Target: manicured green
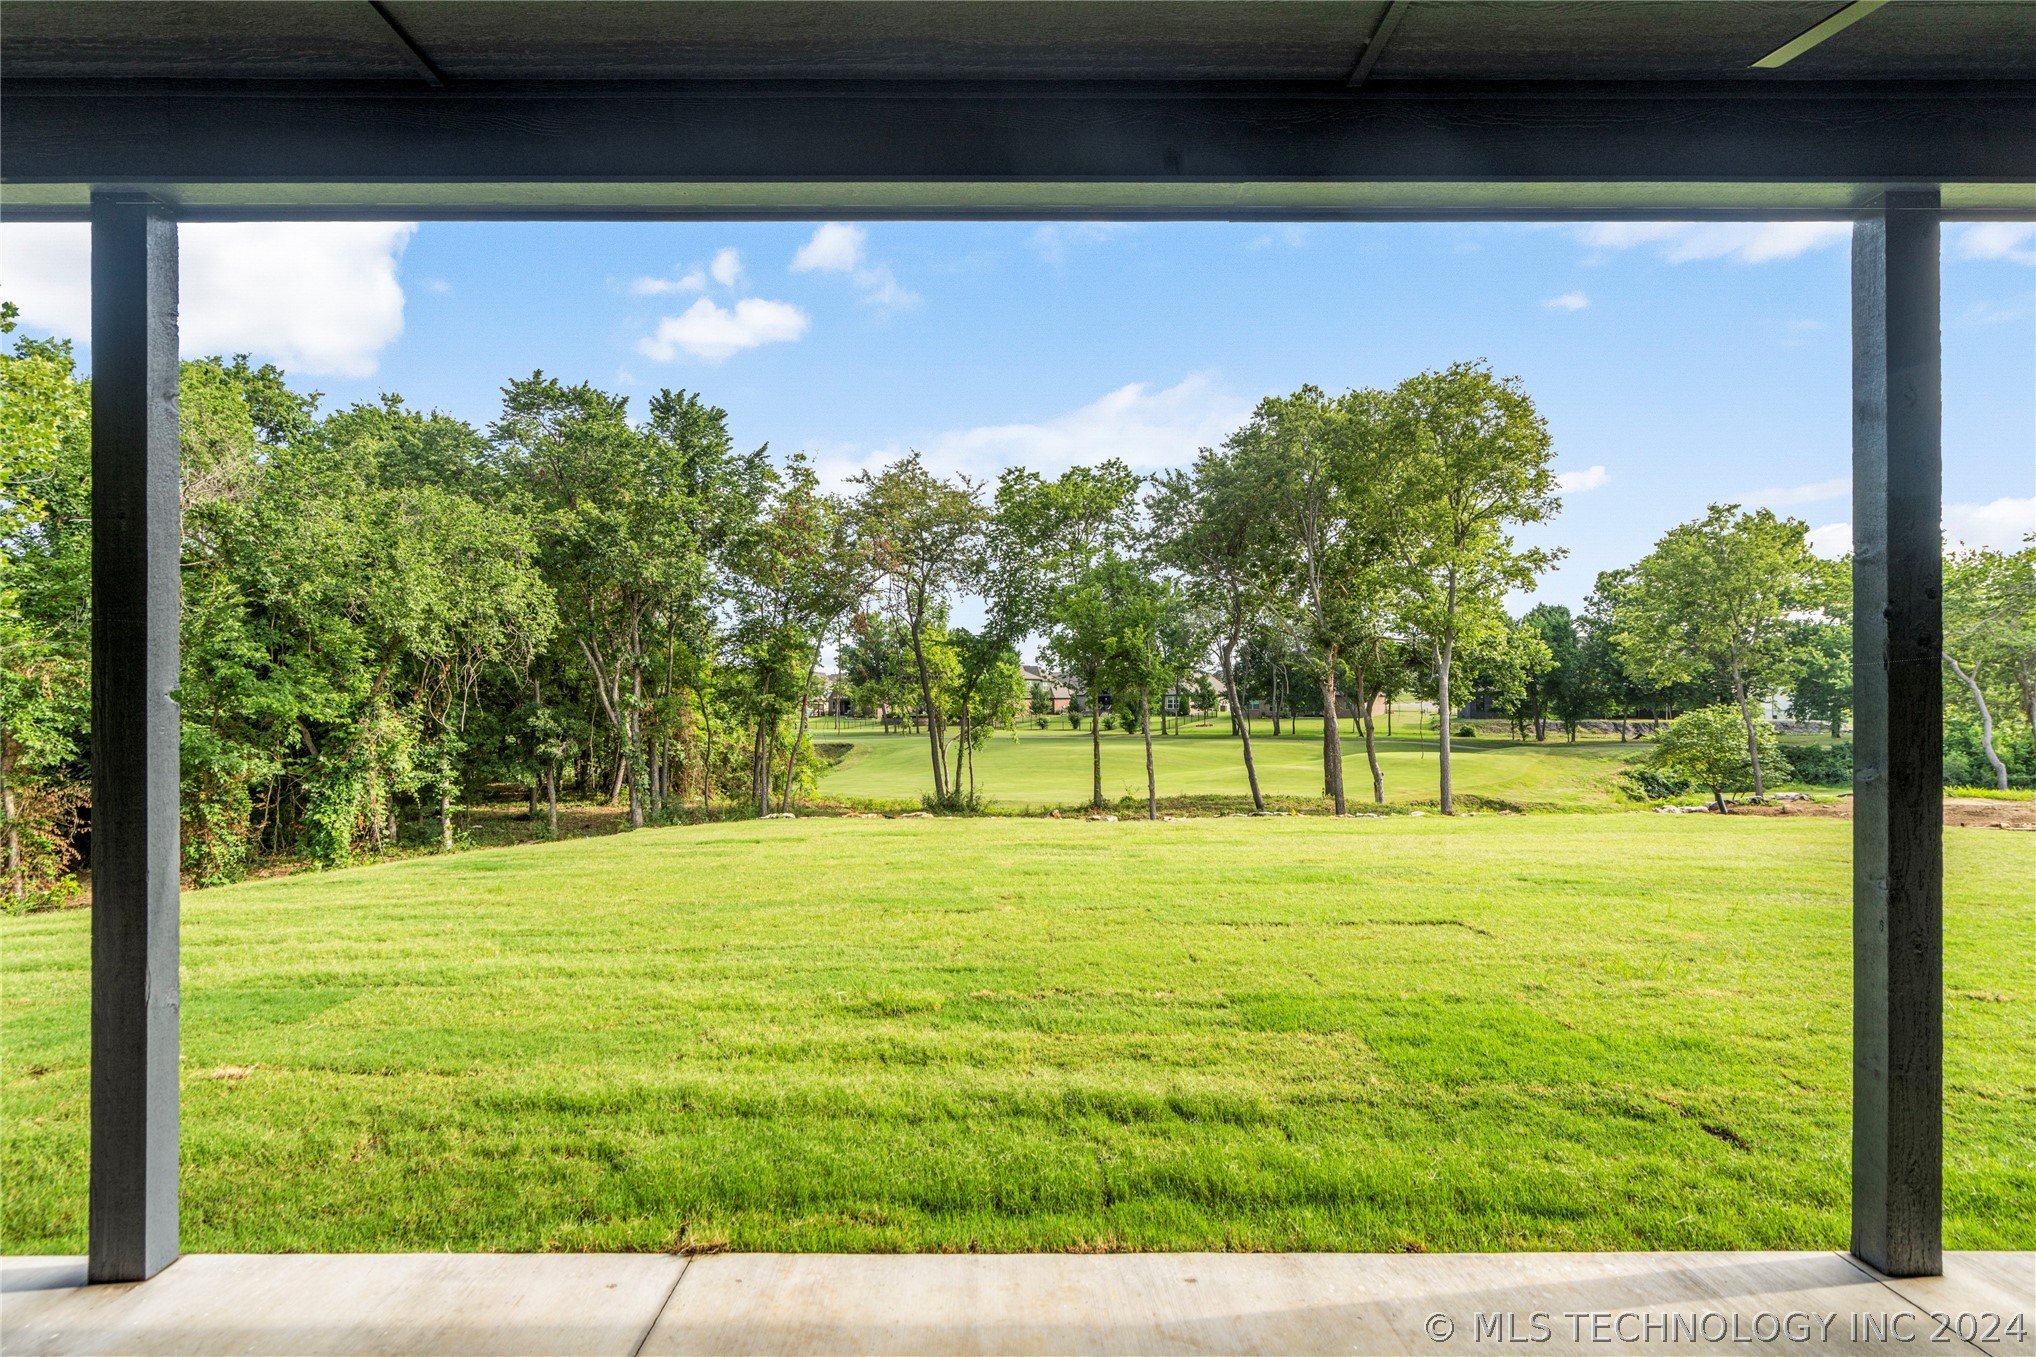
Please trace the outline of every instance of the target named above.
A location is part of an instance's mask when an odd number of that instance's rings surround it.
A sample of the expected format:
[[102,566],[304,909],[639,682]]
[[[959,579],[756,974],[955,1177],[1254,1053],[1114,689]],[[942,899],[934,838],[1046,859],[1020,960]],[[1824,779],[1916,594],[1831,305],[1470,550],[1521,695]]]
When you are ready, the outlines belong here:
[[[1530,807],[1608,807],[1615,804],[1614,781],[1620,771],[1645,756],[1652,745],[1601,739],[1568,744],[1555,737],[1544,744],[1460,737],[1454,742],[1455,792]],[[1086,805],[1091,784],[1089,732],[1070,730],[1063,717],[1044,732],[1022,724],[1015,741],[1007,731],[991,736],[976,755],[977,782],[986,801],[1007,807]],[[823,720],[813,738],[852,744],[853,748],[819,785],[822,796],[914,803],[931,788],[930,759],[924,737],[854,731],[832,734]],[[1240,742],[1221,724],[1188,723],[1181,735],[1155,736],[1155,767],[1160,797],[1223,797],[1249,807]],[[1254,724],[1254,750],[1262,789],[1269,798],[1322,798],[1322,746],[1320,718],[1308,718],[1274,739],[1268,721]],[[1378,739],[1388,804],[1434,804],[1439,783],[1434,735],[1415,736],[1411,717],[1391,739]],[[1103,738],[1105,800],[1129,797],[1142,806],[1145,795],[1144,749],[1139,737],[1110,728]],[[1366,811],[1373,792],[1362,739],[1351,735],[1346,720],[1342,742],[1351,810]]]
[[[1131,821],[807,819],[657,830],[246,884],[187,896],[184,915],[184,1234],[187,1250],[960,1249],[1842,1248],[1846,1238],[1849,1062],[1849,826],[1838,821],[1629,816]],[[1946,1244],[1958,1248],[2036,1248],[2036,835],[1948,830]],[[5,1251],[75,1253],[85,1247],[88,916],[76,911],[0,920]]]

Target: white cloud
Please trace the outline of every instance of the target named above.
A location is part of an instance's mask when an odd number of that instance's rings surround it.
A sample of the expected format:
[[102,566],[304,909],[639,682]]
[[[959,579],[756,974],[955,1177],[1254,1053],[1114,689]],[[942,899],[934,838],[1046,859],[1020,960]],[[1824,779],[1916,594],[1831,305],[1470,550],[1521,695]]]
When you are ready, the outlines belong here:
[[818,227],[812,236],[795,254],[791,266],[792,271],[851,272],[862,262],[867,233],[863,228],[848,223],[828,222]]
[[795,254],[791,266],[793,272],[834,272],[847,274],[865,302],[886,309],[902,309],[916,305],[921,298],[900,284],[889,263],[867,259],[867,232],[861,227],[846,223],[823,223]]
[[80,225],[24,224],[0,224],[0,296],[17,304],[23,320],[31,326],[83,341],[90,337],[90,228]]
[[1659,222],[1596,223],[1578,228],[1579,239],[1604,250],[1652,246],[1666,262],[1677,263],[1723,258],[1751,264],[1788,259],[1850,240],[1851,225],[1843,222],[1685,223]]
[[1070,244],[1103,242],[1132,229],[1131,224],[1115,222],[1079,222],[1042,225],[1034,230],[1029,238],[1032,248],[1049,264],[1060,266],[1066,262]]
[[[324,222],[320,223],[199,223],[180,227],[180,340],[185,355],[248,352],[300,373],[364,377],[375,373],[380,352],[403,334],[405,298],[397,265],[416,227],[414,223]],[[21,306],[24,319],[34,326],[80,340],[90,340],[89,228],[84,225],[11,224],[0,227],[5,273],[0,292]]]
[[1308,242],[1311,228],[1302,224],[1284,224],[1269,229],[1248,241],[1245,248],[1250,251],[1258,251],[1277,246],[1289,249],[1302,249]]
[[1848,476],[1789,487],[1772,487],[1740,497],[1742,503],[1779,509],[1799,505],[1819,503],[1850,495],[1852,483]]
[[1813,554],[1823,559],[1838,559],[1852,552],[1852,525],[1848,522],[1838,522],[1814,528],[1807,533],[1806,540],[1808,547]]
[[686,293],[703,291],[708,283],[705,270],[696,267],[676,277],[640,276],[633,280],[629,290],[634,295],[657,295],[675,293]]
[[2003,260],[2027,264],[2036,264],[2036,223],[1994,222],[1964,224],[1957,233],[1957,257],[1967,260]]
[[1542,304],[1546,309],[1573,312],[1587,308],[1590,304],[1590,300],[1586,294],[1580,291],[1572,291],[1545,299]]
[[1596,489],[1607,483],[1610,478],[1605,466],[1598,464],[1581,470],[1559,473],[1556,478],[1557,489],[1565,493],[1580,493]]
[[[1218,444],[1249,417],[1252,403],[1228,390],[1210,373],[1196,373],[1170,387],[1154,390],[1148,383],[1130,383],[1076,409],[1039,422],[990,425],[944,432],[917,443],[929,465],[945,475],[963,472],[988,480],[1008,466],[1023,465],[1050,477],[1067,468],[1118,457],[1142,472],[1189,463],[1200,447]],[[825,478],[839,483],[858,470],[877,468],[903,454],[901,446],[871,451],[847,447],[811,450]]]
[[740,277],[742,272],[740,252],[735,247],[724,247],[715,254],[709,267],[709,272],[713,279],[722,286],[732,288]]
[[[2026,536],[2036,532],[2036,497],[2003,497],[1984,504],[1945,504],[1943,512],[1943,532],[1948,549],[1990,547],[2011,552],[2025,545]],[[1849,553],[1853,548],[1851,523],[1841,522],[1813,528],[1807,536],[1811,550],[1820,557],[1835,558]]]
[[639,351],[660,362],[672,361],[682,352],[715,364],[740,351],[769,343],[794,341],[802,337],[809,327],[809,317],[799,307],[784,302],[751,298],[738,300],[730,310],[703,296],[680,316],[662,318],[654,335],[639,341]]
[[1985,546],[2005,550],[2019,549],[2024,543],[2023,539],[2036,531],[2036,496],[2023,498],[2004,497],[1982,504],[1947,504],[1944,508],[1944,527],[1946,539],[1951,545],[1972,548]]

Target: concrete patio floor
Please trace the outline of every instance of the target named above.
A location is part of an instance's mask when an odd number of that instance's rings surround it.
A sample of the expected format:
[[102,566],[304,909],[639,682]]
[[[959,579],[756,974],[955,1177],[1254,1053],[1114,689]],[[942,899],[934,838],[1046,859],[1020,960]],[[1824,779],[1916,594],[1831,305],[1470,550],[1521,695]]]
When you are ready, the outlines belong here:
[[1842,1253],[1799,1252],[1430,1255],[1216,1254],[866,1256],[862,1255],[193,1255],[144,1284],[85,1287],[81,1258],[0,1258],[0,1349],[9,1355],[113,1353],[158,1354],[665,1354],[1006,1353],[1481,1353],[1519,1345],[1532,1352],[2036,1352],[2036,1253],[1952,1253],[1943,1278],[1884,1280]]

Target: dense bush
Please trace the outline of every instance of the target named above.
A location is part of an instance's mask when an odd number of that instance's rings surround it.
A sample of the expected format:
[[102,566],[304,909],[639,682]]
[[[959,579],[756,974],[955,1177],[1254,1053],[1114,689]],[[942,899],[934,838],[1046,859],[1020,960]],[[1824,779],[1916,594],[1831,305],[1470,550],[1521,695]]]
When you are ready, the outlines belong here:
[[[1950,786],[1997,787],[1997,774],[1983,751],[1980,726],[1976,718],[1954,717],[1946,722],[1944,758],[1944,785]],[[2036,789],[2036,745],[2027,729],[1996,727],[1994,749],[2008,769],[2010,788]]]
[[1807,784],[1821,786],[1849,786],[1852,780],[1853,764],[1851,744],[1809,745],[1788,745],[1786,752],[1795,780]]
[[1644,800],[1668,800],[1688,793],[1692,788],[1688,780],[1667,770],[1642,764],[1628,769],[1620,775],[1619,781],[1627,795]]

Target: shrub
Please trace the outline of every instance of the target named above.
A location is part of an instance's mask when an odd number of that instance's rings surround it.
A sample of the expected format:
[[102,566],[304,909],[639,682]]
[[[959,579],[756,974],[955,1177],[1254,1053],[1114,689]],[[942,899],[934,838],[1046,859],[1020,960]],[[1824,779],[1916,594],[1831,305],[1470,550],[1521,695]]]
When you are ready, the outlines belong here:
[[1642,800],[1666,800],[1686,794],[1692,785],[1684,778],[1667,770],[1646,764],[1641,764],[1625,770],[1620,779],[1628,794]]
[[[1662,735],[1647,764],[1652,769],[1673,775],[1710,791],[1720,811],[1725,811],[1724,792],[1753,786],[1753,766],[1748,751],[1745,728],[1738,708],[1730,704],[1722,704],[1693,711],[1677,719]],[[1766,721],[1757,721],[1753,730],[1765,781],[1780,783],[1788,778],[1791,770],[1772,728]]]
[[76,839],[83,824],[89,798],[87,785],[61,779],[17,779],[8,787],[13,815],[6,819],[4,804],[0,804],[0,824],[14,831],[19,858],[19,876],[13,880],[0,880],[0,897],[10,912],[24,912],[57,906],[78,892]]
[[1830,745],[1792,745],[1785,751],[1795,779],[1806,784],[1822,786],[1845,786],[1851,784],[1853,771],[1852,747],[1848,744]]
[[1457,727],[1454,733],[1455,737],[1460,738],[1475,738],[1477,734],[1475,728],[1468,724],[1464,724]]
[[[1992,764],[1984,755],[1978,719],[1961,714],[1945,721],[1944,776],[1945,786],[1993,787],[1997,785],[1997,775]],[[2010,788],[2036,788],[2036,743],[2026,729],[2003,729],[1997,725],[1995,733],[1995,749],[2008,769]]]

